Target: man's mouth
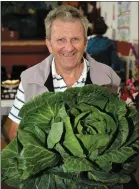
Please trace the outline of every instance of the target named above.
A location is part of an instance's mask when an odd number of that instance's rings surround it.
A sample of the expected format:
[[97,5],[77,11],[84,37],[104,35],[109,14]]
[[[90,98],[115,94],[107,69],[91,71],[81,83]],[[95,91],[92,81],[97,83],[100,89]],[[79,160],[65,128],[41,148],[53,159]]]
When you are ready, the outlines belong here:
[[75,55],[75,51],[74,53],[63,53],[61,54],[65,57],[71,57]]

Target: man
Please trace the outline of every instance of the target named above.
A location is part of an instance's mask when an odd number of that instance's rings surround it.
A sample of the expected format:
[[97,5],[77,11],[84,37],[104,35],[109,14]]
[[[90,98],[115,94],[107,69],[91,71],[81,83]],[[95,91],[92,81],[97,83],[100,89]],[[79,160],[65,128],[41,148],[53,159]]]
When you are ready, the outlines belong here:
[[50,12],[45,20],[46,38],[46,44],[51,54],[51,55],[44,60],[40,63],[28,69],[21,74],[21,81],[14,104],[8,117],[12,120],[9,130],[9,136],[11,141],[16,135],[18,125],[21,119],[18,116],[19,111],[24,104],[32,98],[46,91],[65,91],[67,88],[84,86],[84,85],[92,83],[100,85],[111,85],[115,86],[116,91],[120,83],[120,79],[114,71],[108,66],[97,62],[93,59],[87,54],[85,54],[85,51],[87,43],[87,36],[88,22],[86,18],[80,14],[80,12],[75,7],[65,5],[58,7]]

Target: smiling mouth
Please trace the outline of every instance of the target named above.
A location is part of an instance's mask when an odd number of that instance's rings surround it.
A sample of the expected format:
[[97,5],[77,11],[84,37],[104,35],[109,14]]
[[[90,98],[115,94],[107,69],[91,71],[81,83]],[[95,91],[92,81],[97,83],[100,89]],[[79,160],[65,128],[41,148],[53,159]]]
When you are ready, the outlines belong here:
[[68,53],[64,54],[66,53],[61,54],[65,57],[71,57],[75,55],[75,51],[74,53],[69,53],[67,54]]

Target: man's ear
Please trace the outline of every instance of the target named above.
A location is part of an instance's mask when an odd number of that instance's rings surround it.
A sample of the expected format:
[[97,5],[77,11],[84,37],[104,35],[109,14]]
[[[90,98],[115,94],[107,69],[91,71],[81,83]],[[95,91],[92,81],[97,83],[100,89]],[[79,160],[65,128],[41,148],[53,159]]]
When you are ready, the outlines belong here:
[[51,43],[47,38],[46,41],[46,45],[50,53],[52,53],[52,48]]

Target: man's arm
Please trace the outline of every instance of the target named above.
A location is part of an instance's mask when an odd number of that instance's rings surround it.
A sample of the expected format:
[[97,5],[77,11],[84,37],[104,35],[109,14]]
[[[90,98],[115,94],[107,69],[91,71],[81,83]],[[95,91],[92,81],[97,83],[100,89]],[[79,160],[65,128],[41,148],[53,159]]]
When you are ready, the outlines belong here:
[[6,121],[5,125],[4,123],[4,128],[8,136],[10,141],[16,137],[17,133],[17,131],[19,124],[18,124],[10,119],[9,117]]
[[20,110],[24,104],[25,103],[24,100],[24,91],[22,85],[22,83],[20,83],[19,88],[17,92],[16,97],[14,101],[14,103],[8,116],[8,118],[4,124],[4,128],[8,136],[10,141],[14,138],[15,138],[15,137],[17,134],[18,125],[19,125],[21,119],[18,115]]

